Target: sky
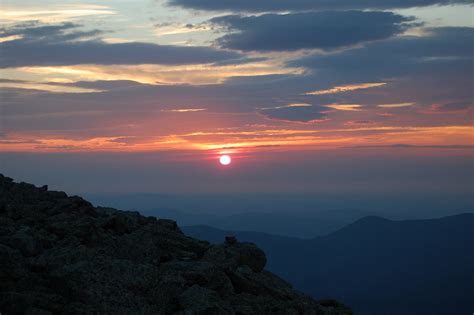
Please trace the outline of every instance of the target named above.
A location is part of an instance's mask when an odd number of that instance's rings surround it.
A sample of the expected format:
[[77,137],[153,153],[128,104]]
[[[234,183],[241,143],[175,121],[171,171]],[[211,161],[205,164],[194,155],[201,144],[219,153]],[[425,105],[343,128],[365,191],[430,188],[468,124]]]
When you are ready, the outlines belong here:
[[[0,17],[0,172],[17,179],[80,192],[352,192],[467,193],[474,189],[473,66],[474,46],[473,7],[468,0],[239,0],[136,0],[58,1],[2,0]],[[218,156],[229,154],[234,161],[228,166],[219,165]]]

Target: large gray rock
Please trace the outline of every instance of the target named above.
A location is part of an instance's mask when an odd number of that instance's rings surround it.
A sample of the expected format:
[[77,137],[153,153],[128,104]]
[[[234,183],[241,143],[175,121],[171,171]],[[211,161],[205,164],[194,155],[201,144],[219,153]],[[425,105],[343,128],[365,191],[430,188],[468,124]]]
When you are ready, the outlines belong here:
[[138,314],[299,314],[342,315],[351,314],[350,310],[334,301],[320,303],[296,291],[285,281],[264,270],[266,259],[264,252],[252,243],[240,243],[234,238],[228,238],[225,244],[212,246],[208,243],[188,237],[182,233],[174,221],[143,217],[137,212],[121,211],[109,208],[96,208],[78,196],[69,197],[63,192],[48,191],[46,185],[40,188],[24,183],[18,184],[0,174],[0,314]]

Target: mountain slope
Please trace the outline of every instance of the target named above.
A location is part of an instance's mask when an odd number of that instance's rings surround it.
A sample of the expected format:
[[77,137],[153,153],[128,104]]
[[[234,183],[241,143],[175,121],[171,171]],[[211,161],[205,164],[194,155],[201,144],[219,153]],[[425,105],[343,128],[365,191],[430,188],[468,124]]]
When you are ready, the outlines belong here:
[[264,252],[251,243],[243,243],[230,239],[223,245],[214,245],[185,236],[173,221],[144,217],[135,212],[120,211],[109,208],[96,208],[80,197],[69,197],[63,192],[48,191],[46,186],[40,188],[24,183],[17,184],[0,174],[0,314],[235,314],[298,314],[349,315],[351,311],[335,301],[316,301],[296,291],[285,281],[265,270],[266,258]]
[[[308,240],[285,238],[258,233],[236,232],[238,238],[244,240],[251,238],[266,251],[269,262],[267,266],[270,270],[287,279],[299,289],[314,296],[331,296],[351,305],[356,314],[438,314],[469,313],[474,309],[474,214],[463,214],[438,219],[424,220],[392,221],[377,217],[366,217],[326,236]],[[213,241],[230,232],[220,231],[213,228],[200,226],[201,227],[186,227],[183,232]]]

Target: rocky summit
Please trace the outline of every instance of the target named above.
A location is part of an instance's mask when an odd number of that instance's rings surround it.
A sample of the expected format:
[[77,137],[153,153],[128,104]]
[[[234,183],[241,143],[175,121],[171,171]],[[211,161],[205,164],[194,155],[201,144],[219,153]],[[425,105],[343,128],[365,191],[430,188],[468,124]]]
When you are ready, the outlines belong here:
[[286,282],[270,272],[264,270],[266,259],[264,252],[252,243],[243,243],[230,236],[222,245],[213,245],[184,235],[174,221],[141,216],[138,212],[122,211],[109,208],[96,207],[77,196],[69,197],[65,192],[49,191],[47,186],[39,187],[25,183],[16,183],[10,178],[0,175],[0,311],[1,315],[14,314],[253,314],[301,314],[340,315],[353,314],[348,308],[333,300],[317,301],[296,291]]

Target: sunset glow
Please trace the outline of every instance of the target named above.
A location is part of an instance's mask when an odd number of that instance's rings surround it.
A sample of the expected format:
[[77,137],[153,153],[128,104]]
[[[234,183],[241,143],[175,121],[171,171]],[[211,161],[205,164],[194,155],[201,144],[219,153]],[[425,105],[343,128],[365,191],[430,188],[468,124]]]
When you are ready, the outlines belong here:
[[[52,0],[40,6],[29,0],[16,1],[6,0],[0,17],[2,52],[0,75],[0,153],[5,154],[42,154],[53,156],[72,153],[85,154],[132,154],[145,155],[156,152],[167,156],[167,163],[186,161],[208,161],[222,155],[230,155],[243,164],[292,163],[280,157],[287,153],[303,157],[309,152],[334,151],[343,156],[356,147],[358,154],[394,149],[390,156],[410,153],[435,158],[441,156],[472,156],[474,143],[472,120],[474,113],[472,101],[471,48],[469,44],[472,30],[461,6],[449,7],[449,16],[432,18],[429,7],[409,13],[378,8],[346,10],[319,10],[303,13],[299,10],[270,10],[266,13],[235,9],[245,4],[236,2],[228,12],[201,8],[198,15],[185,5],[176,7],[176,0],[165,0],[148,4],[140,0],[136,3],[98,1],[93,4],[66,4]],[[347,29],[364,26],[356,36],[342,31],[338,20],[348,21]],[[272,153],[272,159],[259,159],[267,153]],[[273,40],[275,32],[279,32],[281,40]],[[287,34],[290,25],[293,36]]]

